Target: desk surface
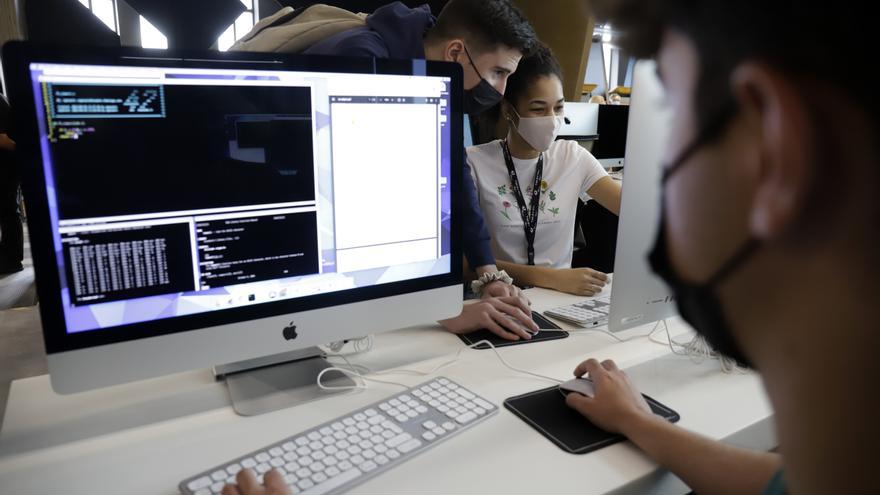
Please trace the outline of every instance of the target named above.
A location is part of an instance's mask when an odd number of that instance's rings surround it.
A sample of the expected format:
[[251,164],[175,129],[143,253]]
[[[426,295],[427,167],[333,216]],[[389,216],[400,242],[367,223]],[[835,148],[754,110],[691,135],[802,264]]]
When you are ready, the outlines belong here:
[[[215,382],[208,369],[68,396],[53,394],[47,375],[12,382],[6,419],[0,437],[0,493],[79,493],[174,494],[180,479],[400,391],[399,387],[371,382],[367,390],[341,394],[277,412],[249,418],[237,416],[229,405],[225,384]],[[627,441],[586,455],[568,455],[503,408],[496,417],[355,488],[352,493],[470,493],[475,487],[497,493],[533,493],[550,488],[555,493],[645,493],[684,493],[684,487]],[[580,332],[565,339],[505,348],[500,351],[512,365],[563,379],[586,357],[615,358],[643,391],[681,413],[680,425],[710,437],[750,448],[767,450],[776,446],[771,410],[758,377],[753,374],[721,374],[717,361],[696,362],[670,353],[669,348],[641,337],[621,344],[605,334]],[[401,367],[428,371],[464,346],[458,338],[433,324],[377,335],[374,350],[351,358],[353,363],[378,371]],[[465,350],[460,361],[440,372],[500,405],[506,397],[548,386],[548,382],[510,371],[489,351]],[[582,298],[531,288],[528,293],[538,311],[573,302]],[[386,377],[412,386],[429,378],[402,374]],[[673,336],[690,331],[679,319],[669,320]],[[651,325],[618,334],[623,337],[649,333]]]

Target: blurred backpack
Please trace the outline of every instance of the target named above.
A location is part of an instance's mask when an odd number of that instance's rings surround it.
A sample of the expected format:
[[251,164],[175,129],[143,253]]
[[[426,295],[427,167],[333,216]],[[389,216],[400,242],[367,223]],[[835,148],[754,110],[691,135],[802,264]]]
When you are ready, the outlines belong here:
[[303,9],[295,10],[291,7],[285,7],[274,14],[258,22],[249,33],[232,45],[231,51],[301,53],[316,43],[341,32],[356,28],[365,27],[367,14],[356,14],[344,9],[324,4],[316,4]]

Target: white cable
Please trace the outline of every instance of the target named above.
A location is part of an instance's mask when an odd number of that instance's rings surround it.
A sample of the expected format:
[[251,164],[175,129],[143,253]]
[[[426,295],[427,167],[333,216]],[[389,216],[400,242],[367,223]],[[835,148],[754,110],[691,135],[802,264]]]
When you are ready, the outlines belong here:
[[652,333],[650,336],[650,340],[655,343],[662,345],[668,345],[672,353],[676,355],[689,357],[693,363],[699,364],[708,359],[715,359],[719,360],[722,372],[727,374],[736,372],[745,374],[748,370],[739,365],[736,361],[715,351],[702,335],[697,335],[687,342],[681,342],[674,340],[671,336],[666,320],[661,320],[666,331],[667,338],[665,342],[654,338]]
[[[319,373],[317,379],[317,386],[323,390],[331,391],[365,389],[367,380],[375,382],[396,385],[406,388],[410,388],[410,386],[395,382],[385,381],[365,376],[342,354],[328,354],[328,357],[341,357],[346,363],[348,370],[337,366],[326,368]],[[410,374],[420,376],[427,376],[452,365],[459,361],[462,353],[466,350],[471,349],[482,344],[488,345],[495,355],[504,366],[513,371],[557,383],[562,383],[562,380],[531,372],[514,366],[507,362],[490,341],[482,340],[459,349],[451,360],[440,364],[427,371],[408,369],[397,369],[370,373],[376,375],[399,374]],[[361,384],[342,386],[328,386],[323,384],[321,380],[325,373],[335,371],[361,379]]]
[[590,333],[597,333],[605,335],[614,339],[619,342],[626,342],[637,339],[647,337],[653,340],[652,336],[657,331],[660,321],[658,321],[649,333],[634,335],[626,338],[622,338],[612,332],[595,328],[587,328],[572,330],[568,330],[569,334],[575,336],[580,336],[587,335]]

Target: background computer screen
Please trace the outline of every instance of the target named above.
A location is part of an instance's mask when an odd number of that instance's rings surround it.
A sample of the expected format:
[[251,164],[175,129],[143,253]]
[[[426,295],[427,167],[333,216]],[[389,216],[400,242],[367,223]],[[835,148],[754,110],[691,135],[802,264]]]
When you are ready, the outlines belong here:
[[624,158],[626,149],[626,142],[629,113],[629,105],[606,105],[599,105],[597,130],[598,138],[594,143],[591,152],[598,160],[620,159]]
[[126,66],[30,64],[41,136],[43,165],[67,333],[75,333],[384,284],[450,272],[450,176],[449,77]]

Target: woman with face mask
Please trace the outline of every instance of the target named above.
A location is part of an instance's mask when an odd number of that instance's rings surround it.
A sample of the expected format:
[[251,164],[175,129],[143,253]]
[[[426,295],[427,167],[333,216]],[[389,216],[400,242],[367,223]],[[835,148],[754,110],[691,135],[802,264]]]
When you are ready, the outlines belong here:
[[606,274],[587,268],[571,269],[577,201],[593,199],[616,215],[620,211],[620,185],[611,179],[596,159],[575,141],[555,140],[564,121],[564,103],[561,68],[549,47],[540,46],[533,55],[522,59],[516,72],[510,76],[501,109],[501,116],[509,127],[507,138],[468,148],[468,160],[478,192],[481,209],[492,236],[492,246],[499,267],[507,271],[518,283],[548,288],[579,295],[592,295],[600,291],[607,281]]

